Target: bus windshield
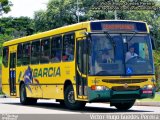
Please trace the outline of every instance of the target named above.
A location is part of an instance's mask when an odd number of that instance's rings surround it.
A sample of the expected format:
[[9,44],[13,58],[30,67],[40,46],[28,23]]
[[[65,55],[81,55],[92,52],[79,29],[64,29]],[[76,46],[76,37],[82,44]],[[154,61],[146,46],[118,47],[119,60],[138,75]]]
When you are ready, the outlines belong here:
[[89,45],[89,75],[97,75],[101,76],[108,75],[145,75],[154,74],[153,64],[152,51],[150,38],[148,34],[110,34],[110,38],[108,35],[104,34],[91,34]]

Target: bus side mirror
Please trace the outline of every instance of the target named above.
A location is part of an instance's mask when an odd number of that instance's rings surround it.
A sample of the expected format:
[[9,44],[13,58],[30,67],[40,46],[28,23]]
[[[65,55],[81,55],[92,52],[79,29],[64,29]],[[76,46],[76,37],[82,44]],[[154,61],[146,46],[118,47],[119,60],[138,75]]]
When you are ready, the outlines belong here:
[[154,50],[156,50],[155,38],[154,40],[153,36],[151,36],[151,42],[153,51]]

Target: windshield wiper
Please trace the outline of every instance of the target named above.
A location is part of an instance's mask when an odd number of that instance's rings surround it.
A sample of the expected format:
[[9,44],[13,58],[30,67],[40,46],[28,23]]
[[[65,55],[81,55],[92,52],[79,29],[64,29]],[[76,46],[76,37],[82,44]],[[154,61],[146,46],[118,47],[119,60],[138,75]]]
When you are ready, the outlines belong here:
[[127,42],[130,42],[137,33],[135,31],[134,34],[131,36]]
[[107,36],[115,48],[116,45],[113,39],[110,34],[106,31],[103,32],[107,35]]

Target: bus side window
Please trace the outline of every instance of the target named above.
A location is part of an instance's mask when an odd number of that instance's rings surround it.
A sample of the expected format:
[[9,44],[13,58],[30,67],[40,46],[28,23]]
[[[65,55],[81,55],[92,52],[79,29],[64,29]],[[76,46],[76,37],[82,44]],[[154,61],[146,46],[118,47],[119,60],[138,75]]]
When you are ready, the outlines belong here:
[[62,45],[62,37],[60,36],[56,36],[58,37],[53,37],[51,43],[51,62],[57,62],[61,61]]
[[43,63],[49,63],[50,59],[50,38],[48,38],[41,41],[41,57],[40,62]]
[[9,52],[9,48],[8,47],[4,47],[3,50],[3,58],[2,62],[4,66],[4,67],[8,67],[8,58],[9,54],[8,56]]
[[21,66],[22,64],[22,58],[23,52],[23,48],[22,44],[18,44],[17,53],[17,66]]
[[31,64],[39,64],[40,56],[40,41],[39,40],[37,41],[32,42],[31,47]]
[[30,43],[24,43],[23,46],[23,63],[21,64],[26,65],[30,64],[30,51],[31,53],[30,48]]
[[63,61],[70,61],[74,60],[74,50],[75,40],[75,36],[73,33],[71,34],[64,35],[63,42],[63,59],[62,57]]

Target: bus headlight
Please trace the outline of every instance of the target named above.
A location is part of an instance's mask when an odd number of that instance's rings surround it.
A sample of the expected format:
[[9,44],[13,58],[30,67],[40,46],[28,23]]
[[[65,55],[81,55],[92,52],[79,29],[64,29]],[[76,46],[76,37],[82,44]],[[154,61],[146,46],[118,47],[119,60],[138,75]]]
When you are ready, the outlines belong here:
[[145,89],[153,89],[153,85],[146,85],[142,88]]
[[153,86],[152,85],[148,85],[147,88],[149,89],[153,89]]
[[105,86],[100,86],[92,85],[91,88],[91,90],[95,90],[100,91],[104,90],[108,90],[110,89]]

